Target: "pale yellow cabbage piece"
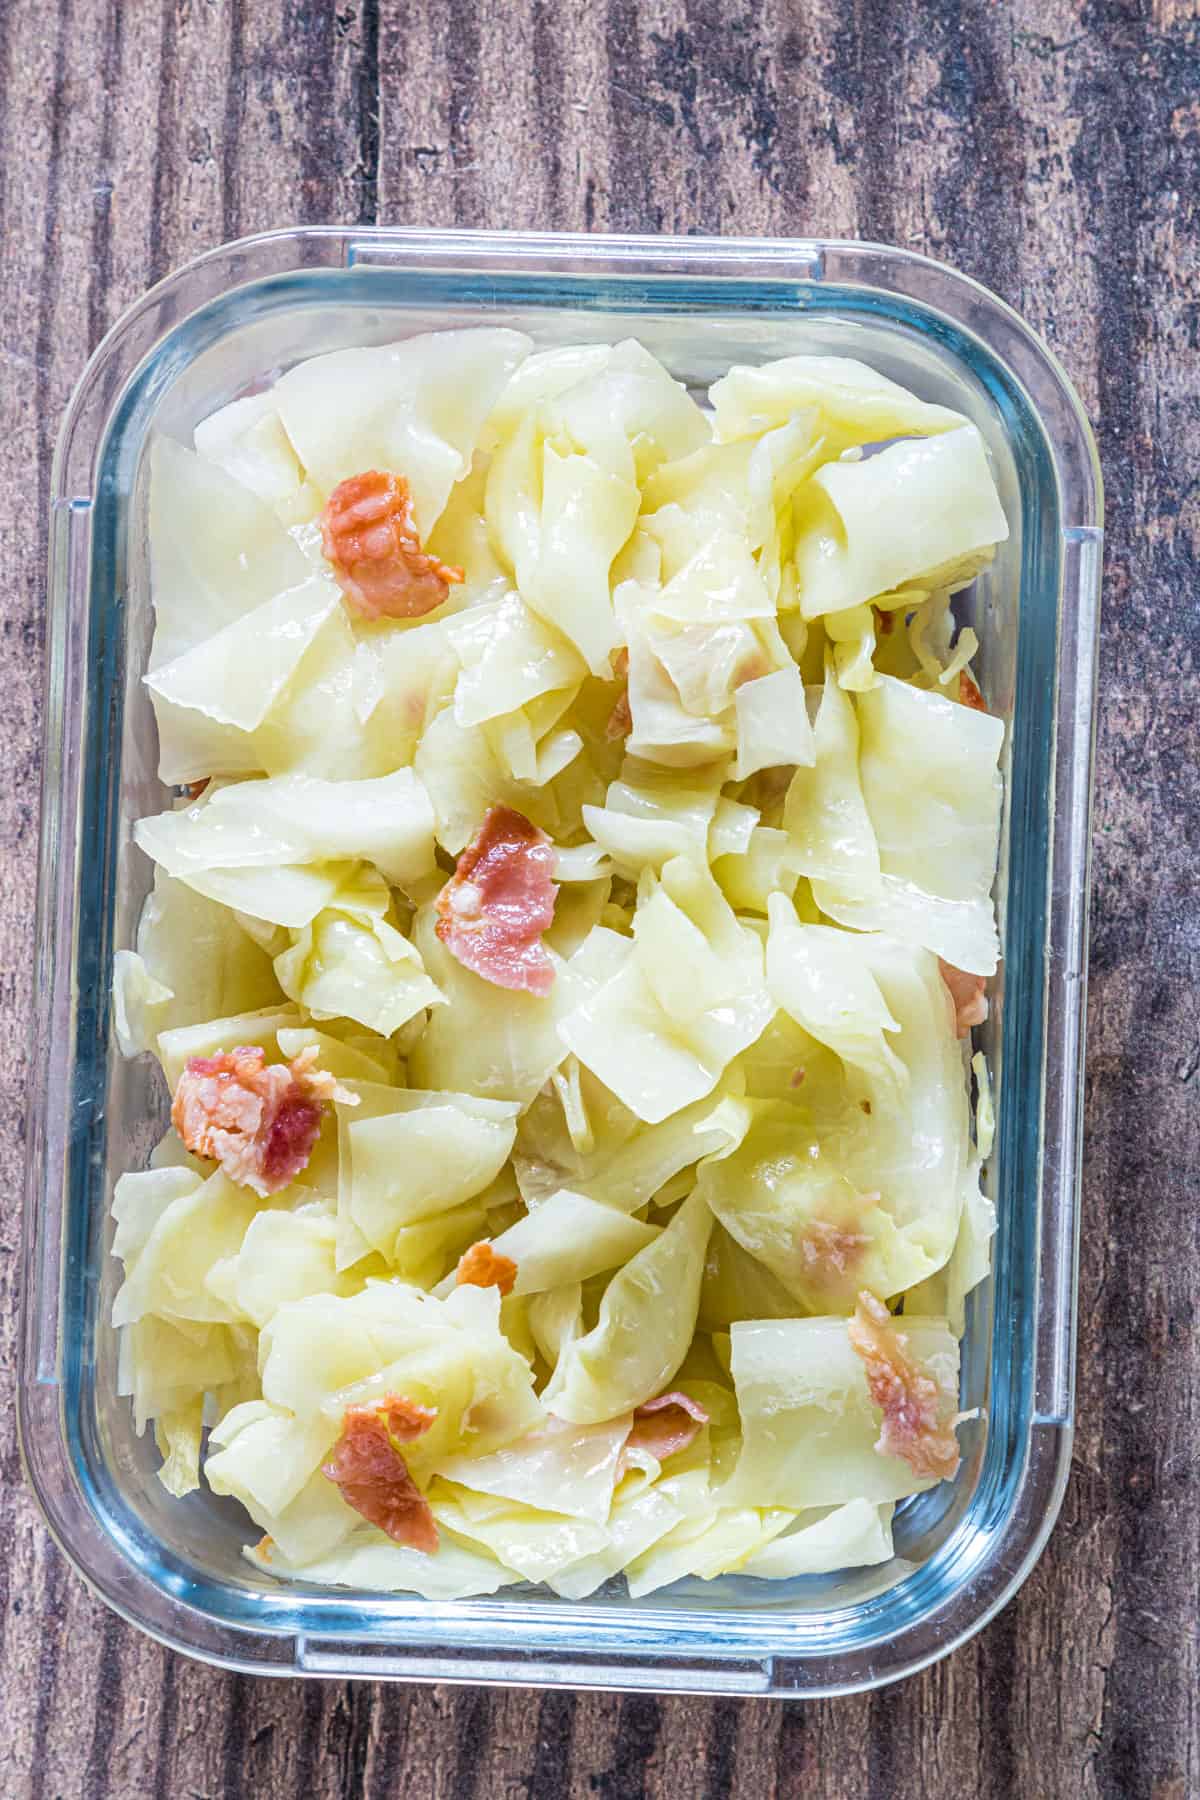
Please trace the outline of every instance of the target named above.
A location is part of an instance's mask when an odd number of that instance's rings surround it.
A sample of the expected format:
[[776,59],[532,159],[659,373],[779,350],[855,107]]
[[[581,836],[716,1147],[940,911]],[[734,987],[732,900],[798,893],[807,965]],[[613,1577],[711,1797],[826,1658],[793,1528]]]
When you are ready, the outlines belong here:
[[194,428],[193,441],[197,453],[256,494],[288,525],[310,518],[319,505],[319,496],[304,481],[304,473],[268,390],[237,399],[216,410]]
[[664,1389],[684,1358],[694,1330],[705,1255],[712,1217],[704,1200],[698,1194],[682,1204],[660,1236],[631,1259],[606,1287],[596,1327],[580,1338],[567,1342],[544,1398],[547,1406],[560,1417],[587,1424],[615,1418],[654,1397]]
[[325,496],[347,477],[375,468],[401,473],[410,485],[417,527],[427,537],[446,504],[451,488],[467,472],[483,423],[507,381],[532,346],[521,332],[485,328],[428,333],[387,345],[336,351],[301,362],[275,384],[271,398],[308,477]]
[[494,1558],[444,1535],[434,1557],[395,1543],[379,1530],[359,1525],[334,1549],[300,1563],[291,1563],[271,1540],[245,1549],[248,1560],[261,1571],[281,1577],[295,1577],[318,1584],[387,1593],[412,1593],[429,1600],[450,1601],[493,1593],[522,1579],[518,1574],[501,1566]]
[[931,1274],[937,1265],[920,1236],[899,1226],[878,1193],[859,1189],[796,1109],[780,1103],[760,1105],[760,1118],[731,1156],[704,1166],[697,1189],[732,1238],[763,1265],[806,1312],[851,1312],[861,1287],[886,1296],[897,1293]]
[[231,1323],[240,1318],[240,1311],[217,1297],[206,1279],[215,1265],[237,1255],[258,1206],[257,1197],[248,1189],[234,1184],[218,1171],[202,1184],[180,1194],[164,1207],[136,1256],[114,1302],[112,1318],[115,1326],[131,1325],[151,1313],[161,1318],[208,1323]]
[[826,1512],[796,1514],[794,1528],[775,1538],[740,1564],[740,1574],[775,1580],[825,1573],[888,1562],[893,1554],[890,1506],[856,1498]]
[[391,1260],[398,1230],[457,1207],[483,1193],[507,1162],[516,1134],[516,1106],[449,1093],[393,1090],[391,1110],[359,1118],[361,1108],[344,1111],[344,1157],[349,1159],[349,1213],[366,1242]]
[[525,1437],[487,1456],[452,1456],[438,1465],[437,1474],[476,1493],[486,1494],[532,1508],[587,1520],[600,1526],[606,1523],[612,1502],[619,1458],[632,1421],[627,1415],[585,1427],[553,1417]]
[[433,1011],[409,1058],[410,1079],[425,1088],[444,1088],[527,1105],[562,1061],[568,1050],[558,1033],[558,1018],[565,999],[561,962],[556,962],[556,981],[547,996],[503,989],[468,970],[451,955],[436,934],[437,913],[431,905],[417,911],[412,937],[429,974],[449,1003]]
[[301,1024],[298,1007],[281,1003],[263,1009],[163,1031],[159,1033],[158,1052],[169,1087],[174,1092],[187,1061],[193,1057],[208,1057],[242,1046],[263,1048],[268,1062],[281,1061],[276,1033],[281,1028],[291,1028]]
[[991,1264],[991,1244],[997,1225],[996,1207],[982,1191],[980,1164],[973,1163],[967,1168],[963,1186],[963,1204],[954,1248],[948,1261],[931,1278],[913,1288],[906,1298],[906,1305],[917,1311],[946,1315],[954,1335],[961,1337],[965,1329],[965,1297],[989,1275]]
[[150,463],[149,539],[156,628],[150,663],[152,671],[185,653],[272,598],[307,581],[312,569],[270,506],[222,470],[169,438],[157,437],[152,445]]
[[328,908],[294,937],[290,948],[276,957],[274,966],[281,988],[317,1020],[349,1018],[387,1038],[427,1008],[443,1005],[446,999],[426,972],[418,949],[382,914],[390,899],[378,878],[342,888]]
[[804,354],[753,366],[737,364],[709,389],[718,440],[725,442],[757,436],[769,427],[778,426],[802,409],[816,410],[811,429],[825,439],[828,456],[838,456],[844,448],[900,436],[937,434],[955,430],[965,423],[962,415],[950,409],[926,403],[867,364],[852,358]]
[[964,424],[940,436],[900,442],[865,460],[829,462],[816,472],[797,497],[795,558],[801,607],[807,619],[856,606],[915,580],[928,587],[965,585],[1009,532],[981,436],[974,426]]
[[802,874],[836,884],[846,892],[872,894],[878,891],[880,868],[878,849],[859,774],[859,729],[852,700],[839,686],[831,660],[827,665],[814,727],[814,764],[797,768],[788,789],[783,823],[791,841],[793,866]]
[[859,930],[879,930],[932,950],[962,970],[987,975],[995,972],[999,951],[991,894],[998,849],[1002,788],[997,766],[1004,735],[1003,721],[885,676],[874,690],[858,697],[862,791],[878,850],[882,877],[880,889],[861,891],[854,880],[830,870],[814,890],[823,912]]
[[[789,1321],[736,1323],[731,1327],[732,1367],[744,1440],[737,1467],[721,1496],[725,1504],[789,1507],[798,1511],[814,1506],[838,1506],[855,1499],[876,1503],[893,1501],[935,1485],[930,1479],[917,1477],[904,1459],[876,1452],[880,1415],[870,1398],[864,1364],[850,1343],[845,1318],[812,1318]],[[905,1316],[902,1323],[907,1353],[936,1385],[947,1417],[955,1411],[958,1393],[958,1348],[943,1319]]]
[[657,1237],[661,1228],[632,1217],[585,1195],[563,1187],[493,1240],[494,1251],[515,1261],[517,1270],[514,1293],[533,1294],[583,1280],[623,1264]]
[[563,1020],[559,1032],[569,1049],[639,1118],[654,1125],[713,1091],[727,1063],[759,1035],[774,1011],[763,980],[762,946],[755,933],[739,924],[704,864],[679,857],[665,863],[660,884],[648,876],[635,918],[635,941],[614,973]]
[[158,1034],[240,1011],[251,1011],[281,999],[270,960],[226,910],[156,868],[154,886],[142,907],[134,952],[119,952],[114,962],[114,1021],[123,1055],[157,1049]]
[[583,660],[559,632],[527,607],[516,593],[511,593],[494,603],[477,606],[462,614],[449,626],[449,635],[462,664],[454,697],[455,717],[460,726],[470,727],[512,712],[547,693],[577,687],[587,671]]
[[184,877],[209,870],[328,862],[360,858],[374,863],[389,881],[402,887],[433,872],[434,816],[426,790],[410,769],[400,769],[385,777],[336,783],[305,775],[288,775],[209,788],[193,805],[137,822],[135,841],[171,874]]
[[[216,722],[250,734],[260,726],[289,684],[321,627],[340,604],[339,590],[331,579],[314,573],[294,588],[283,590],[170,661],[158,664],[145,679],[153,695],[178,708],[187,708],[204,714]],[[225,772],[219,761],[209,765],[211,773]]]

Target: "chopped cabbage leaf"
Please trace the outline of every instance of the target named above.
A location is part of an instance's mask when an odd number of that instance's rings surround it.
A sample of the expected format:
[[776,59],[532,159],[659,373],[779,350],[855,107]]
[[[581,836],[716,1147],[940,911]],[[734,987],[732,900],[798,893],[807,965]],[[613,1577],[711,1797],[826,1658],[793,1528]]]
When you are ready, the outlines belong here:
[[580,1193],[565,1188],[541,1202],[536,1209],[501,1233],[492,1243],[492,1250],[517,1262],[515,1294],[536,1293],[581,1281],[623,1264],[658,1237],[659,1229]]
[[426,973],[419,950],[382,914],[389,900],[382,883],[363,882],[340,890],[332,905],[293,938],[292,946],[274,959],[279,986],[318,1021],[347,1017],[386,1037],[427,1008],[444,1004],[444,995]]
[[965,585],[1009,532],[980,433],[971,425],[962,425],[940,436],[899,442],[867,460],[827,463],[812,476],[797,498],[796,565],[801,608],[807,619],[853,607],[915,580],[929,587]]
[[[138,965],[124,961],[113,970],[118,1022],[124,1010],[126,1042],[132,1047],[155,1049],[158,1034],[237,1012],[254,1010],[281,999],[270,960],[225,909],[171,878],[160,868],[155,871],[154,887],[143,906],[136,937]],[[134,1052],[120,1044],[125,1055]]]
[[898,1293],[932,1273],[936,1265],[924,1242],[930,1233],[902,1229],[876,1191],[859,1189],[794,1109],[776,1102],[763,1108],[755,1125],[735,1151],[701,1170],[697,1189],[731,1237],[762,1264],[808,1313],[852,1311],[858,1291],[865,1286],[883,1295]]
[[273,507],[279,517],[289,525],[311,518],[319,507],[319,496],[304,481],[304,473],[268,391],[233,400],[196,425],[192,438],[196,452]]
[[761,1578],[784,1579],[873,1565],[892,1559],[891,1506],[857,1498],[822,1514],[802,1513],[796,1516],[795,1527],[775,1538],[740,1564],[740,1573]]
[[444,508],[452,487],[467,471],[484,422],[507,381],[532,346],[522,333],[503,329],[474,329],[423,334],[389,345],[335,351],[300,363],[276,383],[271,397],[308,476],[325,496],[350,475],[377,468],[403,475],[409,484],[419,533],[427,538]]
[[771,897],[767,908],[770,922],[766,962],[768,987],[775,1002],[813,1037],[881,1086],[903,1083],[906,1072],[884,1034],[898,1032],[898,1023],[890,1014],[869,963],[867,940],[854,933],[799,921],[793,904],[780,893]]
[[432,1505],[437,1524],[474,1547],[481,1547],[504,1565],[512,1568],[527,1580],[535,1582],[550,1581],[560,1569],[602,1548],[607,1538],[603,1527],[581,1518],[558,1514],[498,1498],[473,1495],[459,1487],[449,1487],[435,1495]]
[[965,1329],[965,1297],[987,1278],[991,1264],[991,1242],[997,1227],[996,1208],[981,1189],[979,1163],[969,1165],[964,1179],[962,1211],[953,1250],[949,1259],[936,1274],[914,1287],[906,1299],[906,1308],[946,1316],[954,1335],[961,1337]]
[[630,756],[622,766],[620,777],[608,787],[604,807],[585,805],[582,810],[584,823],[593,840],[608,853],[617,869],[635,880],[644,866],[659,867],[669,858],[682,853],[705,857],[711,828],[728,764],[723,761],[698,770],[665,770]]
[[932,950],[965,972],[990,975],[998,964],[998,942],[990,893],[997,858],[1002,792],[997,764],[1005,733],[1001,720],[884,676],[875,690],[858,698],[863,795],[879,851],[882,889],[860,893],[853,879],[830,872],[814,891],[823,912],[856,929],[879,930]]
[[214,1265],[238,1254],[257,1206],[256,1195],[217,1172],[201,1185],[176,1196],[162,1210],[136,1256],[113,1304],[113,1325],[131,1325],[151,1313],[161,1318],[209,1323],[235,1322],[240,1314],[216,1296],[207,1279]]
[[735,778],[742,781],[763,768],[785,765],[815,765],[816,753],[813,729],[807,710],[804,684],[798,668],[791,665],[740,685],[735,692],[737,751]]
[[628,1262],[606,1287],[597,1322],[590,1332],[566,1344],[544,1399],[550,1410],[562,1418],[585,1424],[612,1419],[653,1398],[664,1389],[684,1358],[694,1331],[706,1248],[713,1217],[698,1194],[683,1203],[661,1234]]
[[169,438],[157,437],[152,444],[150,462],[149,535],[156,627],[150,662],[152,671],[174,660],[275,596],[304,584],[312,572],[302,552],[270,507],[222,470]]
[[515,1109],[503,1103],[480,1101],[471,1096],[393,1089],[391,1110],[366,1119],[348,1112],[345,1135],[349,1160],[350,1214],[366,1241],[391,1261],[396,1234],[402,1228],[457,1207],[481,1194],[506,1164],[516,1133]]
[[373,862],[390,882],[403,887],[433,872],[434,817],[426,790],[410,769],[400,769],[389,775],[371,780],[332,782],[301,774],[240,782],[209,789],[191,806],[139,821],[134,834],[139,845],[173,876],[185,876],[210,870],[301,864],[360,858]]
[[512,712],[547,693],[577,687],[587,672],[583,661],[556,629],[531,611],[515,593],[489,605],[478,606],[459,616],[448,630],[462,665],[454,700],[456,722],[470,728]]
[[[732,1324],[732,1369],[744,1439],[737,1466],[721,1497],[725,1503],[786,1507],[840,1506],[855,1499],[878,1503],[896,1500],[934,1485],[929,1478],[918,1478],[902,1458],[876,1452],[880,1411],[871,1401],[864,1364],[851,1345],[844,1317]],[[908,1350],[922,1372],[936,1383],[942,1411],[948,1419],[956,1412],[958,1393],[958,1347],[944,1320],[906,1315],[902,1322]]]
[[524,1438],[486,1457],[453,1456],[440,1463],[437,1474],[469,1489],[534,1508],[584,1519],[603,1526],[609,1516],[620,1455],[632,1421],[625,1416],[595,1425],[582,1426],[554,1417]]
[[827,456],[836,458],[846,448],[903,436],[923,436],[955,431],[965,423],[962,414],[921,400],[868,365],[854,359],[819,355],[799,355],[756,366],[736,365],[710,388],[717,439],[726,443],[748,437],[758,437],[765,429],[781,426],[800,410],[816,410],[809,430],[822,437]]
[[301,585],[280,592],[167,663],[161,663],[145,678],[152,694],[176,707],[194,709],[219,723],[250,734],[261,724],[293,678],[316,634],[340,602],[336,584],[321,575],[310,575]]
[[559,1033],[567,1046],[637,1117],[653,1125],[712,1092],[728,1062],[755,1040],[775,1010],[764,985],[762,945],[754,932],[739,924],[705,866],[677,857],[664,865],[661,884],[651,879],[635,916],[635,940],[614,973],[562,1020]]
[[428,1089],[443,1088],[527,1105],[563,1060],[568,1050],[558,1034],[558,1019],[566,998],[562,961],[548,949],[557,976],[547,996],[499,988],[459,963],[437,936],[435,906],[421,907],[414,920],[413,939],[429,974],[450,1004],[433,1011],[409,1058],[410,1079]]
[[523,1579],[516,1573],[505,1568],[492,1557],[443,1535],[435,1557],[396,1543],[378,1529],[360,1524],[337,1548],[298,1564],[288,1562],[275,1542],[268,1538],[244,1552],[252,1564],[265,1573],[300,1578],[309,1582],[384,1593],[415,1594],[427,1600],[448,1601],[489,1594]]
[[787,793],[783,823],[791,841],[793,862],[800,873],[834,883],[849,893],[875,894],[879,886],[880,864],[878,848],[859,773],[859,727],[851,697],[838,684],[831,662],[827,666],[814,728],[815,759],[811,767],[798,766]]

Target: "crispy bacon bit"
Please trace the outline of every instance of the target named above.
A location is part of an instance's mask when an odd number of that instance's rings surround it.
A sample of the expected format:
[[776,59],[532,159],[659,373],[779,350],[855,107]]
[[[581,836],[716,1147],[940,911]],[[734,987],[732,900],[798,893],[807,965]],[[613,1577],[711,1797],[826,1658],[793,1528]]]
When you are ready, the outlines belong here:
[[450,584],[463,582],[464,572],[422,551],[413,515],[410,488],[404,477],[372,469],[343,481],[331,494],[321,518],[324,550],[352,610],[369,619],[384,617],[412,618],[425,614],[445,602]]
[[512,1259],[494,1250],[489,1241],[482,1240],[472,1244],[459,1260],[456,1272],[456,1284],[482,1287],[497,1286],[502,1297],[507,1297],[512,1291],[517,1275],[517,1263]]
[[964,668],[959,672],[958,689],[958,696],[961,703],[974,710],[984,712],[988,711],[979,687]]
[[636,1453],[653,1457],[660,1463],[688,1447],[709,1417],[705,1408],[681,1391],[675,1390],[664,1394],[635,1408],[632,1425],[617,1465],[618,1480],[640,1460]]
[[545,994],[552,985],[555,971],[540,938],[553,921],[556,891],[552,878],[556,854],[549,838],[521,814],[505,806],[491,807],[478,833],[458,858],[456,871],[438,896],[436,933],[457,960],[485,980],[504,988]]
[[797,1248],[809,1272],[818,1275],[834,1274],[844,1278],[872,1240],[865,1234],[841,1227],[827,1220],[810,1219],[796,1239]]
[[893,632],[895,621],[893,611],[877,608],[878,628],[881,635],[889,635]]
[[939,958],[939,970],[954,1007],[956,1031],[959,1038],[965,1038],[973,1026],[982,1024],[988,1018],[988,1003],[986,997],[986,979],[983,975],[970,974]]
[[941,1419],[941,1396],[937,1383],[918,1369],[907,1352],[907,1340],[884,1305],[865,1289],[859,1294],[856,1312],[847,1325],[851,1344],[864,1363],[871,1400],[883,1411],[881,1434],[874,1448],[879,1454],[902,1457],[919,1479],[950,1479],[959,1466],[959,1450],[952,1423]]
[[184,791],[192,802],[197,800],[203,793],[209,784],[211,778],[205,777],[183,785]]
[[199,1156],[215,1160],[228,1178],[266,1197],[287,1186],[307,1164],[321,1126],[325,1103],[334,1099],[355,1105],[357,1097],[339,1086],[332,1075],[315,1069],[318,1051],[311,1045],[288,1064],[268,1064],[261,1047],[242,1047],[210,1057],[190,1058],[179,1081],[172,1107],[172,1122],[186,1148]]
[[345,1411],[341,1432],[321,1473],[338,1487],[345,1502],[396,1542],[431,1555],[438,1549],[438,1532],[431,1510],[408,1470],[399,1446],[420,1437],[433,1424],[437,1413],[403,1396],[389,1395],[373,1405],[351,1406]]

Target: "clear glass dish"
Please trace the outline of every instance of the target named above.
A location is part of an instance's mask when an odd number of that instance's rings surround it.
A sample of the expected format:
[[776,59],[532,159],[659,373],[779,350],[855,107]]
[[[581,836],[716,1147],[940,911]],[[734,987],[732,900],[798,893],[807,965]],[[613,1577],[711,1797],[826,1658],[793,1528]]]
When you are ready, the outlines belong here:
[[[979,1630],[1026,1577],[1054,1524],[1071,1447],[1090,787],[1101,543],[1101,487],[1092,436],[1063,370],[1010,309],[968,278],[907,252],[851,243],[292,229],[218,249],[162,283],[123,317],[91,359],[64,422],[52,479],[45,765],[25,1230],[20,1428],[28,1475],[59,1544],[92,1586],[124,1617],[181,1651],[248,1671],[741,1694],[827,1694],[864,1689],[917,1670]],[[691,1581],[636,1603],[615,1592],[572,1604],[530,1589],[450,1605],[268,1583],[239,1554],[251,1528],[237,1506],[202,1491],[179,1503],[159,1486],[152,1438],[135,1438],[129,1404],[116,1396],[116,1340],[106,1324],[117,1277],[106,1205],[116,1173],[142,1164],[166,1117],[152,1070],[119,1058],[108,1021],[110,955],[129,940],[151,871],[130,849],[130,821],[163,805],[152,715],[140,681],[150,637],[146,534],[146,446],[152,429],[185,437],[195,420],[269,373],[323,349],[483,321],[517,325],[543,342],[637,334],[685,380],[704,386],[731,362],[816,350],[852,354],[975,419],[988,441],[1013,534],[966,602],[989,706],[1008,722],[1005,815],[998,890],[1004,959],[983,1041],[1000,1098],[989,1184],[1000,1217],[993,1277],[972,1298],[963,1355],[963,1462],[957,1478],[900,1509],[893,1562],[835,1578]]]

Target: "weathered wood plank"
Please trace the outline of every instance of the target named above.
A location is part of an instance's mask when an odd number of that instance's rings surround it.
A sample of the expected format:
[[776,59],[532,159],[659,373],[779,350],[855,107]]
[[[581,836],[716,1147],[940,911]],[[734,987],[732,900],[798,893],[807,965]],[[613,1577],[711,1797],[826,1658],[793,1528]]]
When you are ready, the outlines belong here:
[[[0,443],[0,540],[9,577],[0,600],[9,780],[0,787],[0,1006],[10,1043],[23,1047],[29,1009],[44,530],[30,479],[44,492],[54,428],[88,346],[150,280],[221,238],[296,220],[564,228],[854,234],[892,239],[956,261],[1017,304],[1060,352],[1097,420],[1109,489],[1110,532],[1100,734],[1077,1453],[1061,1526],[1021,1597],[972,1645],[900,1689],[816,1706],[287,1684],[224,1676],[172,1657],[107,1615],[63,1565],[20,1484],[9,1407],[0,1424],[0,1688],[6,1702],[0,1792],[24,1796],[226,1795],[595,1796],[1018,1795],[1177,1799],[1200,1790],[1195,1572],[1200,1552],[1196,1195],[1197,776],[1195,763],[1200,299],[1196,222],[1200,143],[1200,32],[1194,3],[1054,0],[733,4],[704,0],[393,4],[391,0],[19,0],[0,11],[3,82],[3,360],[10,427]],[[0,1182],[19,1189],[25,1075],[19,1052],[0,1067]],[[16,1225],[11,1205],[0,1235],[0,1368],[13,1368]]]

